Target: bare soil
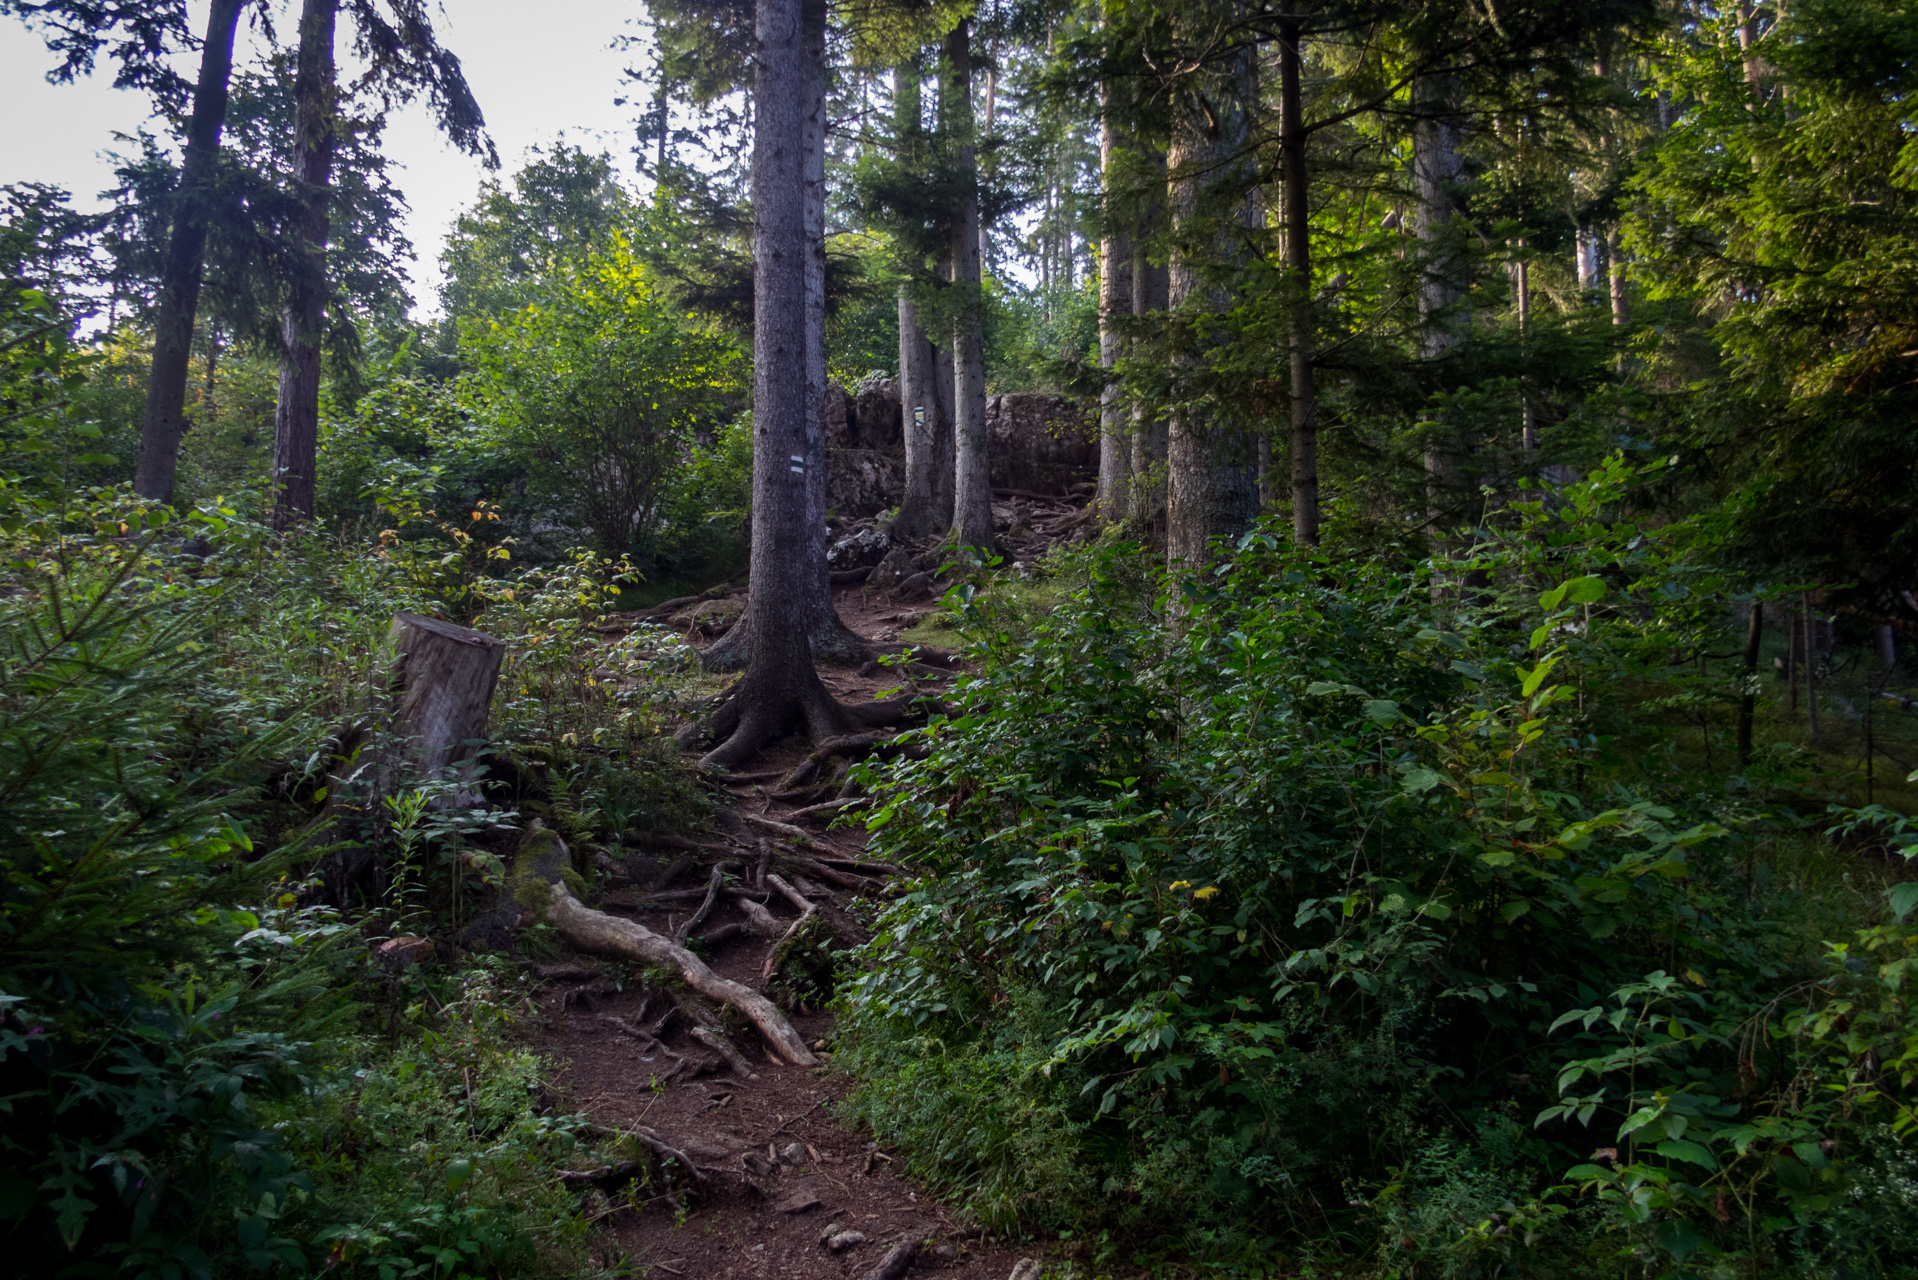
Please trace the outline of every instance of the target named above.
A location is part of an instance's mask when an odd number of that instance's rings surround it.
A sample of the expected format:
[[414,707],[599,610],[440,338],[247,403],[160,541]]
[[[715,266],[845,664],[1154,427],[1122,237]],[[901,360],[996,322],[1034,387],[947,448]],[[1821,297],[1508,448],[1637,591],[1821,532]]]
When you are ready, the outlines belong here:
[[[779,1064],[745,1035],[733,1038],[756,1078],[728,1074],[657,1084],[669,1064],[620,1027],[640,1019],[643,992],[578,982],[549,984],[539,995],[547,1015],[533,1045],[559,1064],[569,1094],[562,1105],[612,1129],[645,1126],[700,1165],[704,1181],[678,1205],[668,1198],[610,1210],[602,1254],[624,1253],[643,1275],[821,1280],[868,1276],[891,1247],[910,1238],[922,1242],[909,1275],[954,1274],[1002,1280],[1035,1248],[985,1239],[902,1173],[903,1161],[840,1121],[835,1110],[848,1082],[830,1066],[831,1014],[817,1010],[786,1008],[796,1028],[821,1054],[823,1066],[808,1069]],[[751,813],[782,822],[795,806],[767,792],[807,751],[805,743],[786,742],[745,766],[726,785],[737,801],[717,830],[694,838],[737,846],[733,858],[751,865],[763,831],[737,816]],[[854,586],[834,593],[843,621],[867,638],[890,643],[936,606],[933,601],[894,601]],[[719,974],[760,988],[768,941],[740,931],[714,947],[707,960]],[[698,901],[642,902],[636,886],[609,892],[601,907],[667,932],[697,907]],[[824,668],[821,678],[841,701],[861,701],[901,683],[897,672],[869,667],[862,672]],[[864,856],[865,833],[857,827],[831,830],[816,817],[807,820],[811,853],[857,861]],[[862,892],[794,874],[788,877],[813,901],[843,907]],[[676,1019],[660,1036],[667,1048],[682,1055],[712,1057]],[[697,932],[746,920],[736,903],[722,897]],[[763,905],[782,921],[797,918],[798,910],[775,891]],[[703,885],[707,872],[701,865],[672,881],[672,890]],[[645,1015],[650,1022],[664,1007],[655,1001]],[[590,956],[568,961],[597,969]]]

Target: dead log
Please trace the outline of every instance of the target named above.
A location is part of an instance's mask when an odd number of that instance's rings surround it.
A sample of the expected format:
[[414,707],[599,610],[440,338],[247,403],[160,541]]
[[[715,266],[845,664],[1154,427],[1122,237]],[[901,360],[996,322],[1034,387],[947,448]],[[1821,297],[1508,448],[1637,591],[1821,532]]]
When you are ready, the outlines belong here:
[[529,903],[573,945],[587,952],[675,966],[693,991],[738,1010],[763,1036],[776,1055],[797,1066],[816,1066],[817,1060],[778,1008],[757,991],[714,973],[701,959],[676,942],[633,922],[588,908],[575,898],[564,877],[568,856],[564,842],[553,832],[536,823],[528,832],[515,873],[516,891],[545,901]]
[[[480,746],[486,735],[490,707],[506,648],[504,643],[481,632],[420,614],[396,613],[388,640],[393,651],[391,732],[401,743],[400,756],[416,778],[435,779],[450,775],[470,784]],[[482,803],[475,787],[463,787],[455,802],[462,808]]]

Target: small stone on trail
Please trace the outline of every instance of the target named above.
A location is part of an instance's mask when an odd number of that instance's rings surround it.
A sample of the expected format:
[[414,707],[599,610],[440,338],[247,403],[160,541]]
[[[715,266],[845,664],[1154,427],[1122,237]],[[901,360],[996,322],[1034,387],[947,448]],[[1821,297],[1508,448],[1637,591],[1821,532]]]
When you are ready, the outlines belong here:
[[867,1238],[863,1233],[856,1230],[832,1232],[825,1241],[826,1248],[834,1252],[841,1252],[855,1247],[865,1242]]
[[785,1214],[796,1214],[819,1208],[823,1202],[817,1189],[813,1187],[802,1187],[796,1189],[774,1204],[775,1211]]
[[798,1142],[792,1142],[779,1151],[779,1163],[794,1167],[801,1167],[807,1163],[807,1154],[805,1146]]

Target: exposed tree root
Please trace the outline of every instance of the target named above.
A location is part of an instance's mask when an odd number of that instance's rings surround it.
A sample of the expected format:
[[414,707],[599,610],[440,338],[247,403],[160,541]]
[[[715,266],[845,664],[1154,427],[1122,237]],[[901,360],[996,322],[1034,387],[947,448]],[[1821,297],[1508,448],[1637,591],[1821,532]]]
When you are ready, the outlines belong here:
[[[849,629],[834,610],[809,636],[811,654],[815,662],[834,667],[857,668],[874,658],[876,650],[873,643]],[[747,668],[751,653],[750,639],[743,618],[701,653],[701,665],[707,671],[717,673],[737,671]]]
[[718,744],[701,759],[702,768],[731,767],[749,758],[769,743],[787,736],[792,729],[799,728],[818,743],[867,729],[898,726],[915,712],[917,700],[909,697],[851,705],[836,702],[815,673],[807,670],[797,683],[768,682],[773,687],[756,689],[750,673],[707,721],[675,735],[683,748],[710,741]]
[[886,731],[842,735],[821,741],[811,754],[797,764],[771,791],[776,796],[787,795],[811,783],[824,765],[837,758],[856,759],[873,751],[893,745],[899,735]]
[[545,889],[542,915],[573,945],[585,951],[675,967],[695,992],[736,1009],[759,1031],[776,1055],[797,1066],[815,1066],[817,1060],[778,1008],[759,992],[714,973],[705,962],[675,941],[659,935],[641,925],[584,906],[573,895],[563,876],[567,861],[566,847],[557,834],[536,825],[530,832],[520,855],[519,877],[537,877]]

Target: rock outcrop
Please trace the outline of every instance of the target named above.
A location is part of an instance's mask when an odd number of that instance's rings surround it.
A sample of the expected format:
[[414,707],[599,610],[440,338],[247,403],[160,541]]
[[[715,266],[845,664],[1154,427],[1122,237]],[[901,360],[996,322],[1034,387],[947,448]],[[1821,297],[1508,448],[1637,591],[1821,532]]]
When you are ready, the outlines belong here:
[[[989,397],[987,405],[989,468],[993,488],[1063,496],[1075,485],[1096,479],[1098,471],[1098,436],[1096,418],[1067,397],[1040,393],[1015,393]],[[828,453],[828,507],[843,520],[871,517],[898,505],[905,487],[903,424],[897,383],[878,377],[860,384],[854,392],[834,383],[828,389],[825,412]]]

